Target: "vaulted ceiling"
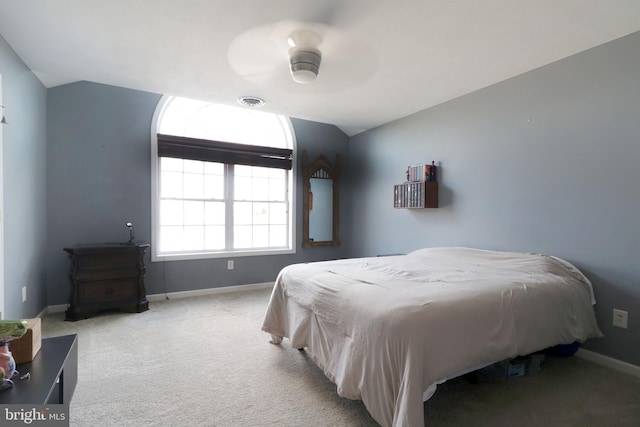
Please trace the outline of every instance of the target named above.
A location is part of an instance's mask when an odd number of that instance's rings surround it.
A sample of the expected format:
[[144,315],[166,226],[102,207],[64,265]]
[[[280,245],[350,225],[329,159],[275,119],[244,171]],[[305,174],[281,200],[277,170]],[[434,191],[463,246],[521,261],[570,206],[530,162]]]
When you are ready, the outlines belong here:
[[[145,0],[20,0],[0,0],[0,33],[47,88],[82,80],[171,95],[177,95],[235,105],[239,96],[257,96],[267,101],[262,109],[304,119],[334,124],[350,136],[496,83],[544,65],[640,30],[640,1],[621,0],[548,0],[526,1],[500,0]],[[319,36],[316,43],[322,57],[318,78],[311,84],[294,83],[289,73],[288,36],[296,30],[309,30]]]

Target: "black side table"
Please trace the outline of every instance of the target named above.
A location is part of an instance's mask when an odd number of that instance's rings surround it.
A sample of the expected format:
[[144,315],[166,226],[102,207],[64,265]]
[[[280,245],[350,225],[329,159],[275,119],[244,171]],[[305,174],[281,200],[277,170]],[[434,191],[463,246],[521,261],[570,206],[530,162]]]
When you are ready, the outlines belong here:
[[77,382],[78,363],[77,342],[77,334],[58,337],[43,339],[41,348],[33,361],[21,364],[17,366],[20,376],[30,373],[30,379],[21,380],[17,377],[13,379],[15,384],[13,388],[0,392],[0,404],[69,404],[74,393]]

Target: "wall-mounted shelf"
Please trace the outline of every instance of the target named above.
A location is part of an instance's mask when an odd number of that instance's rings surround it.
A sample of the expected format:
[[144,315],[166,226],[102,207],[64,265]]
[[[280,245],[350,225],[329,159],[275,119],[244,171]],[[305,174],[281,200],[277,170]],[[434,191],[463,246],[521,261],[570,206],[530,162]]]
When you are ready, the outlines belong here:
[[431,165],[411,166],[407,168],[407,181],[401,184],[394,185],[394,208],[438,208],[438,186],[435,162]]

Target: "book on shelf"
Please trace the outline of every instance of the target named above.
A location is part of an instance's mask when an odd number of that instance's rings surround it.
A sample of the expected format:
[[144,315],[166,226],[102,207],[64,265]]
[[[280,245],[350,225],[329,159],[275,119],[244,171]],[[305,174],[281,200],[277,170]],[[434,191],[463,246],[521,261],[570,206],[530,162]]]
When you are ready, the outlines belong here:
[[425,207],[425,182],[417,181],[419,182],[406,182],[402,184],[398,184],[394,185],[394,208],[420,208]]
[[409,166],[407,170],[407,182],[436,182],[437,180],[436,166],[433,160],[431,165]]

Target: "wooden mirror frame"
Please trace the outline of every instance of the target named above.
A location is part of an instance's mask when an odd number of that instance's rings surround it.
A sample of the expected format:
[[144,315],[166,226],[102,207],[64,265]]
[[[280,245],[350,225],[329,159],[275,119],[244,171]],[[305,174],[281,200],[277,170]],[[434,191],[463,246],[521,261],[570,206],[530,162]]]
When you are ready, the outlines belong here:
[[[312,163],[308,164],[307,152],[304,150],[302,160],[303,186],[303,234],[302,247],[336,246],[340,244],[338,235],[339,203],[339,156],[337,153],[334,167],[325,157],[321,155]],[[333,192],[332,223],[332,240],[326,241],[316,241],[310,240],[309,220],[310,210],[310,179],[321,170],[325,171],[332,181]]]

